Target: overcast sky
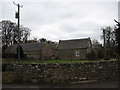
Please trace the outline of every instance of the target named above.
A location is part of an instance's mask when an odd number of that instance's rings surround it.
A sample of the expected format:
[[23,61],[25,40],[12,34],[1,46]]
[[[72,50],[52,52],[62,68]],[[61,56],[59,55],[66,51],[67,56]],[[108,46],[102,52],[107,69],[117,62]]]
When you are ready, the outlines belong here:
[[[118,20],[118,0],[108,0],[100,2],[102,0],[93,0],[90,2],[81,0],[72,0],[68,1],[68,0],[63,1],[57,0],[56,1],[52,0],[36,0],[33,2],[34,1],[18,0],[13,0],[17,3],[19,3],[24,6],[22,7],[20,11],[21,11],[21,17],[20,24],[31,29],[31,36],[28,38],[31,39],[34,37],[41,38],[45,38],[49,40],[55,41],[71,39],[77,39],[90,37],[92,39],[96,39],[102,42],[100,36],[102,33],[102,32],[101,28],[105,26],[114,26],[115,24],[114,19]],[[0,12],[2,13],[1,16],[0,21],[5,20],[9,20],[17,23],[17,21],[15,18],[15,11],[17,11],[17,6],[14,5],[12,0],[6,1],[2,0],[2,1],[0,4]]]

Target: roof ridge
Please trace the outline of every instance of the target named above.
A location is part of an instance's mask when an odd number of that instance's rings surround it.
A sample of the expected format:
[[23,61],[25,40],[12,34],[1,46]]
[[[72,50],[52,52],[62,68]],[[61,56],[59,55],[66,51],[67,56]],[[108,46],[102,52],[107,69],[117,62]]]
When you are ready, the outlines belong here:
[[88,38],[77,39],[73,39],[65,40],[58,40],[61,41],[70,41],[81,40],[89,40],[89,36]]

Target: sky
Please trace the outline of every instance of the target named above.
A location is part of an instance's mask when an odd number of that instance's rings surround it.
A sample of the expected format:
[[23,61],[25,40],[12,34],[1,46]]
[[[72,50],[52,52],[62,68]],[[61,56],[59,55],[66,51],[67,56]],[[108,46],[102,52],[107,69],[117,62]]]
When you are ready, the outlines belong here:
[[[103,41],[101,38],[102,32],[101,28],[103,28],[106,26],[112,26],[112,27],[116,24],[114,21],[114,19],[118,20],[118,0],[83,0],[57,0],[28,0],[30,1],[24,0],[14,0],[14,2],[19,3],[24,6],[20,10],[20,24],[24,26],[29,28],[31,30],[31,34],[29,38],[29,39],[33,39],[34,37],[39,39],[42,38],[46,38],[46,39],[58,42],[60,40],[77,39],[86,38],[90,37],[93,41],[93,39],[97,39],[101,44]],[[13,3],[13,0],[2,0],[0,3],[0,13],[1,11],[0,17],[0,21],[5,20],[9,20],[17,23],[17,19],[15,19],[15,13],[17,10],[17,5],[16,7]]]

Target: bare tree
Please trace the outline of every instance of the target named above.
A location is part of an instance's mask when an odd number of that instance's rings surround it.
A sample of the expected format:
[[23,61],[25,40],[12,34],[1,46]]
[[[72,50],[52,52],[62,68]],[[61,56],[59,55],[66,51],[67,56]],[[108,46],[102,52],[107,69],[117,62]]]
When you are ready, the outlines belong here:
[[[19,43],[18,42],[18,31],[17,24],[8,20],[3,20],[5,21],[1,21],[0,24],[0,28],[2,31],[2,40],[3,46],[9,46],[15,44]],[[20,29],[20,42],[22,43],[26,43],[29,35],[30,35],[30,29],[29,29],[25,27],[21,26]]]
[[13,38],[11,38],[14,30],[13,30],[16,26],[15,27],[15,23],[12,22],[7,20],[8,21],[4,21],[0,22],[1,24],[0,25],[2,26],[0,26],[2,30],[2,42],[4,46],[8,46],[12,44],[12,40],[11,39]]
[[114,57],[114,53],[112,52],[114,52],[115,40],[115,34],[113,28],[109,26],[105,26],[107,27],[102,28],[103,32],[102,38],[104,39],[104,58],[108,60],[112,57]]
[[20,37],[21,43],[26,43],[28,39],[28,36],[30,36],[30,29],[26,27],[21,26],[20,30],[21,32],[20,33]]
[[119,56],[118,56],[120,60],[120,22],[119,22],[115,20],[114,21],[118,24],[116,24],[114,29],[115,33],[115,38],[117,49],[116,50]]
[[[101,29],[104,30],[104,34],[102,35],[102,39],[104,37],[105,39],[105,44],[107,48],[110,48],[114,46],[115,44],[115,32],[114,32],[112,27],[108,26],[105,27]],[[106,36],[104,36],[104,35],[105,35]]]
[[97,45],[101,44],[97,41],[99,40],[94,39],[92,40],[92,44]]

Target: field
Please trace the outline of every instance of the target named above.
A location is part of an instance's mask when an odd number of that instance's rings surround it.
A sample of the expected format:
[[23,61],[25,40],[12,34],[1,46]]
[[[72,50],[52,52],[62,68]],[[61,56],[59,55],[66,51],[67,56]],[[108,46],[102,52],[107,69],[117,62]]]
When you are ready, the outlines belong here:
[[[9,63],[7,64],[16,63],[28,64],[41,63],[73,63],[86,62],[100,61],[104,61],[104,59],[92,60],[41,60],[43,61],[39,60],[22,60],[18,61],[17,59],[8,58],[10,59],[2,59],[2,63],[5,64]],[[115,59],[110,59],[113,60],[117,60]]]

